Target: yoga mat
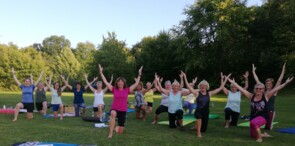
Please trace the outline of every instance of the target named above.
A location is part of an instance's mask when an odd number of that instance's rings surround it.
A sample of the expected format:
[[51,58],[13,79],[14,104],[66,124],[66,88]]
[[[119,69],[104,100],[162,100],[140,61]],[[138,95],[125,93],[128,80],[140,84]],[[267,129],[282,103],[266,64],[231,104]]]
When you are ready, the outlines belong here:
[[[194,115],[184,115],[183,118],[183,126],[185,126],[197,120],[195,119]],[[215,114],[209,114],[209,119],[216,119],[220,117],[219,115]],[[159,122],[158,123],[158,124],[169,125],[169,121],[161,121]]]
[[282,133],[295,134],[295,127],[291,127],[293,128],[281,128],[275,131]]
[[12,109],[0,109],[0,114],[14,114],[14,111],[16,110]]
[[[238,124],[239,127],[250,127],[249,121],[246,122]],[[272,122],[272,125],[278,124],[280,122]],[[266,126],[264,125],[262,126],[260,127],[263,128]]]
[[[65,113],[64,112],[63,117],[73,117],[76,115],[73,113]],[[43,115],[44,118],[54,118],[54,115],[52,114],[46,114],[48,115]],[[58,117],[60,117],[60,114],[58,114]]]
[[102,123],[109,122],[110,118],[108,117],[105,118],[101,120],[104,120],[102,121],[101,122],[99,117],[88,117],[84,116],[83,118],[82,116],[82,120],[89,122],[95,122]]
[[[135,110],[133,109],[128,108],[127,111],[127,113],[135,112]],[[110,112],[106,112],[106,114],[110,115]]]
[[80,146],[77,144],[69,144],[65,143],[49,142],[41,142],[36,141],[32,142],[22,142],[13,144],[12,146]]

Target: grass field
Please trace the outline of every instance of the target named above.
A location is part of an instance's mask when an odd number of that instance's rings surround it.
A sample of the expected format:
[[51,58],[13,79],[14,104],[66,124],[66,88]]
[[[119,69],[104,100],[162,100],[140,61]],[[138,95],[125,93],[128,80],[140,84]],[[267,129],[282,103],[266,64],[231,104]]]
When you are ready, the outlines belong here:
[[[85,144],[131,146],[135,145],[136,146],[155,146],[162,145],[166,146],[173,145],[244,145],[295,145],[294,135],[279,133],[275,131],[278,128],[295,127],[295,111],[294,107],[295,101],[295,90],[291,91],[282,91],[278,96],[276,100],[276,116],[275,121],[281,122],[275,126],[273,131],[268,132],[275,137],[272,138],[264,139],[264,142],[260,144],[257,143],[249,137],[249,128],[233,127],[226,129],[224,127],[224,117],[223,110],[227,100],[223,94],[212,97],[210,101],[214,103],[215,107],[210,109],[210,113],[220,114],[222,118],[209,120],[207,132],[202,134],[203,138],[199,140],[196,136],[196,130],[190,130],[193,124],[186,126],[186,131],[181,131],[177,129],[169,129],[167,125],[151,125],[153,114],[148,115],[146,122],[140,121],[135,119],[135,113],[129,113],[126,122],[124,134],[120,135],[114,133],[113,139],[107,139],[109,128],[94,128],[94,123],[81,121],[81,118],[73,117],[65,117],[63,121],[56,119],[44,118],[38,114],[34,114],[34,119],[28,121],[25,117],[25,114],[20,114],[17,122],[11,122],[13,115],[6,115],[0,114],[0,146],[8,146],[14,143],[26,141],[41,141]],[[4,105],[7,107],[13,106],[14,107],[17,102],[21,101],[20,93],[12,92],[2,92],[0,95],[0,108]],[[241,115],[249,115],[249,102],[243,97],[241,105]],[[64,104],[71,105],[73,100],[73,93],[64,93],[62,99]],[[93,99],[92,94],[85,94],[84,97],[87,105],[92,105]],[[160,102],[159,96],[155,96],[154,111]],[[112,99],[110,95],[105,98],[105,103],[110,106]],[[160,115],[160,120],[167,120],[167,114]],[[92,114],[92,108],[87,111],[88,116]],[[129,96],[129,101],[133,102],[133,96]],[[246,122],[243,120],[239,120],[239,123]],[[47,101],[51,101],[49,97]],[[107,105],[107,110],[110,108]]]

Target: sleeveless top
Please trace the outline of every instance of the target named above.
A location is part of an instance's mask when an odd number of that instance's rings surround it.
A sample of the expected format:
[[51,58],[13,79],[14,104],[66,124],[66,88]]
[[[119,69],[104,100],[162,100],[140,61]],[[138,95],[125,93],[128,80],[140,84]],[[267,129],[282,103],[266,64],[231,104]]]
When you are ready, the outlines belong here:
[[254,94],[251,99],[250,105],[251,111],[250,116],[250,120],[251,120],[259,116],[261,116],[265,118],[267,121],[268,119],[268,114],[269,116],[268,111],[269,113],[268,108],[268,103],[266,99],[264,93],[262,96],[261,100],[257,101],[254,101],[255,94]]
[[145,104],[145,103],[142,92],[135,91],[135,97],[134,106],[136,107],[140,107],[140,106]]
[[150,102],[153,103],[153,99],[154,93],[152,89],[151,89],[145,93],[144,97],[146,102]]
[[177,110],[181,109],[182,111],[182,98],[181,93],[179,90],[176,95],[174,95],[172,89],[169,94],[168,101],[168,112],[172,114],[174,114]]
[[197,103],[197,111],[204,111],[209,112],[210,98],[209,93],[210,92],[206,91],[206,95],[202,95],[200,91],[199,90],[199,94],[196,101]]
[[103,99],[104,95],[103,91],[101,91],[98,93],[97,94],[97,89],[94,93],[94,100],[93,107],[96,107],[100,104],[104,104],[104,103]]
[[268,110],[271,111],[275,111],[274,105],[275,101],[275,97],[277,96],[271,96],[273,97],[269,98],[268,103]]
[[228,91],[227,103],[225,108],[229,108],[235,112],[236,112],[240,113],[240,109],[241,97],[241,93],[242,92],[238,91],[234,93],[230,91]]
[[168,98],[170,97],[167,95],[162,93],[161,95],[162,95],[161,105],[168,107],[169,103]]
[[36,91],[35,90],[36,103],[43,103],[41,102],[46,101],[46,90],[45,92],[44,88],[40,91],[38,87]]

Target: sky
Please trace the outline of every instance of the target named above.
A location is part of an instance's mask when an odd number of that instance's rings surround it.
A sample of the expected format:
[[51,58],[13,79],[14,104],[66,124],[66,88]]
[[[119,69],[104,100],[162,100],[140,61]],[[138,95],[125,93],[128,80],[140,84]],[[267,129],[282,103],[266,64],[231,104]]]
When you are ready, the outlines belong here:
[[[89,41],[96,45],[101,44],[103,35],[106,37],[108,32],[115,32],[118,39],[126,42],[128,47],[130,47],[138,42],[140,42],[143,37],[156,35],[163,30],[168,30],[174,26],[179,24],[180,21],[185,19],[186,17],[183,13],[184,8],[194,3],[195,0],[0,0],[0,43],[5,44],[12,42],[20,47],[25,47],[37,43],[41,43],[46,38],[52,35],[64,36],[71,41],[71,47],[76,47],[77,43]],[[262,0],[248,0],[248,5],[261,5]]]

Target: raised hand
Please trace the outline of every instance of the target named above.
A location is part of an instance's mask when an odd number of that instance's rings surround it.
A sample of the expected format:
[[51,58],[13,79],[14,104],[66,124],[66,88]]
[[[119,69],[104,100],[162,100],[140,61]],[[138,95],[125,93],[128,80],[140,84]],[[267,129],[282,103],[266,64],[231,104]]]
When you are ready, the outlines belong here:
[[84,76],[85,79],[88,79],[88,74],[85,73]]
[[100,64],[98,64],[99,72],[102,73],[103,71],[103,69]]
[[64,80],[66,78],[62,75],[59,76]]
[[198,78],[196,76],[192,81],[192,82],[195,86],[195,82],[196,83]]
[[184,72],[182,70],[180,76],[179,74],[180,78],[183,78],[184,74]]
[[13,66],[11,70],[12,74],[15,74],[15,71]]
[[138,72],[140,76],[142,73],[143,66],[141,66]]
[[285,83],[287,84],[291,82],[292,81],[294,77],[289,77],[286,81]]
[[93,81],[97,81],[98,79],[98,77],[95,77],[94,76]]
[[244,78],[246,78],[247,79],[249,75],[249,72],[247,70],[244,75],[243,73]]
[[254,64],[252,64],[252,71],[255,72],[256,70],[256,68]]
[[163,77],[162,76],[159,80],[162,84],[163,78]]

